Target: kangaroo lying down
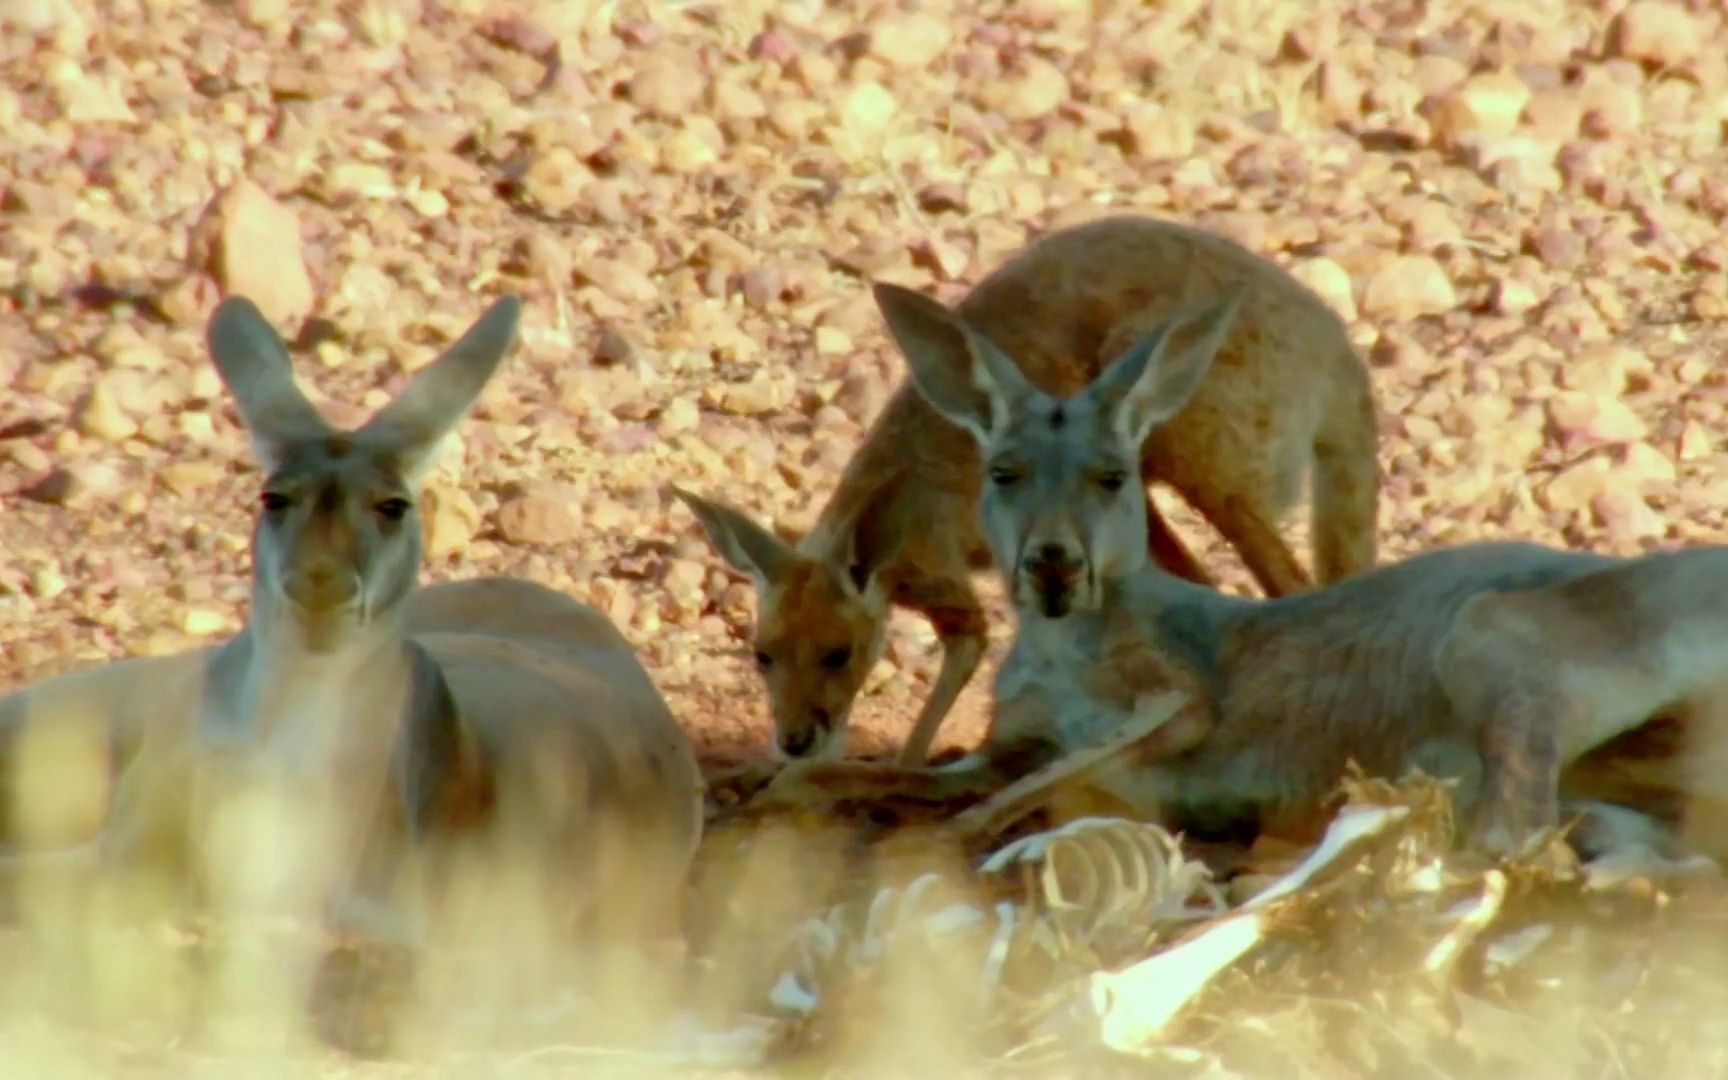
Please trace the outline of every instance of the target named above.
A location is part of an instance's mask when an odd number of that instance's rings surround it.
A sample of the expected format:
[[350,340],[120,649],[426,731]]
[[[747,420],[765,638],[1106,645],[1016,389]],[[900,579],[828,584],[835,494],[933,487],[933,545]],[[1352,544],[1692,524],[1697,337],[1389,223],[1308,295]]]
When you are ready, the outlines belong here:
[[[672,917],[679,885],[701,835],[702,781],[690,743],[624,638],[601,612],[526,580],[494,577],[419,587],[423,555],[416,497],[441,438],[463,419],[514,344],[520,301],[502,299],[362,427],[344,431],[329,424],[297,388],[286,347],[250,301],[231,296],[210,319],[210,349],[265,469],[252,541],[253,596],[245,628],[223,644],[171,656],[138,658],[64,674],[0,697],[0,883],[20,879],[57,858],[107,867],[157,867],[195,894],[232,886],[251,843],[221,843],[258,793],[280,795],[279,816],[304,842],[270,849],[272,887],[285,905],[322,912],[336,928],[393,934],[406,922],[370,916],[384,902],[418,897],[399,885],[421,878],[435,894],[450,851],[484,850],[532,880],[555,918],[610,942]],[[72,761],[82,772],[39,768],[52,757],[30,747],[72,748],[83,731],[86,753]]]
[[[1116,731],[1151,694],[1180,689],[1188,702],[1170,721],[1084,780],[1130,815],[1204,832],[1242,821],[1277,832],[1320,816],[1352,758],[1371,774],[1395,776],[1412,767],[1458,780],[1457,803],[1470,840],[1500,851],[1559,821],[1562,767],[1659,714],[1682,715],[1693,743],[1705,748],[1728,707],[1728,547],[1706,547],[1619,558],[1518,543],[1481,543],[1436,550],[1298,595],[1266,600],[1231,597],[1166,572],[1146,557],[1144,491],[1135,478],[1138,446],[1188,402],[1239,309],[1240,289],[1169,317],[1079,393],[1060,399],[1033,388],[1014,364],[958,317],[934,305],[903,309],[900,318],[944,322],[960,332],[904,335],[932,346],[907,353],[919,392],[977,440],[987,473],[979,509],[984,534],[1017,611],[1017,638],[996,680],[993,725],[980,751],[952,767],[924,771],[845,763],[789,770],[769,788],[771,799],[814,788],[827,799],[916,787],[936,799],[990,788]],[[1680,783],[1691,793],[1709,793],[1722,771],[1688,752]],[[1184,329],[1187,346],[1171,348],[1172,333]]]

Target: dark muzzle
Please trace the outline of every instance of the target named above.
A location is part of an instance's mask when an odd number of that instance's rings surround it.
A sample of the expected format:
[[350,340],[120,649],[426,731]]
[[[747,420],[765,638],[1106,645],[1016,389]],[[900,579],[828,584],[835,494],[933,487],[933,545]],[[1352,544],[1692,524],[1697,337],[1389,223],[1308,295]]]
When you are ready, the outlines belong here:
[[1082,577],[1084,563],[1061,546],[1050,544],[1042,547],[1023,566],[1023,575],[1035,598],[1039,612],[1046,617],[1057,618],[1067,615],[1071,607],[1075,590]]

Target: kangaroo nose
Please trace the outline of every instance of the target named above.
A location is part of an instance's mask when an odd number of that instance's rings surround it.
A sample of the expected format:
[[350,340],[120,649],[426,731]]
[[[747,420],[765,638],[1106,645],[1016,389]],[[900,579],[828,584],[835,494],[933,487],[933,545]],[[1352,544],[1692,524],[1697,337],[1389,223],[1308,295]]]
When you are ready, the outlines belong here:
[[780,739],[781,748],[788,757],[795,758],[803,757],[811,750],[815,741],[815,729],[803,729],[781,733]]
[[1046,572],[1065,572],[1072,569],[1079,561],[1078,557],[1065,543],[1054,541],[1037,544],[1032,550],[1031,556],[1027,561],[1029,568],[1034,568]]
[[295,603],[309,611],[321,612],[335,609],[352,601],[358,593],[358,580],[349,568],[324,562],[302,566],[287,579],[286,593]]
[[831,718],[830,712],[826,708],[820,707],[813,707],[809,714],[812,724],[819,728],[824,729],[829,725]]

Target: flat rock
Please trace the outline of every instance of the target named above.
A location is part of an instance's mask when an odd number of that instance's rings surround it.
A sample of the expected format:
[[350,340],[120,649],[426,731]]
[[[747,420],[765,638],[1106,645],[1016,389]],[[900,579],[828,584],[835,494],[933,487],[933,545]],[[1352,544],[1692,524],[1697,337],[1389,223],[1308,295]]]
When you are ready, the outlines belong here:
[[1406,255],[1393,258],[1369,278],[1363,288],[1360,304],[1363,314],[1398,320],[1445,313],[1454,309],[1458,302],[1456,289],[1443,267],[1434,258],[1423,255]]
[[542,484],[529,491],[502,501],[494,516],[495,525],[501,537],[509,543],[528,546],[551,547],[572,543],[581,537],[582,522],[577,510],[580,495],[573,489],[559,484]]
[[300,222],[296,214],[251,180],[241,178],[211,201],[196,231],[192,247],[200,268],[210,272],[225,295],[245,295],[285,337],[314,309],[314,290],[303,256]]

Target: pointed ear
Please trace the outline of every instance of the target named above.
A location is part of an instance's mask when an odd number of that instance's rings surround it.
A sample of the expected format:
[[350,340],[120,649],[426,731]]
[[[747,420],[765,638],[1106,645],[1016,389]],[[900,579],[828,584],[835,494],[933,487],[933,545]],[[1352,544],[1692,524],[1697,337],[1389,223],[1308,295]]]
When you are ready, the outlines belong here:
[[290,355],[280,337],[253,302],[239,294],[226,297],[213,312],[207,327],[207,344],[219,373],[235,402],[264,471],[274,471],[290,444],[331,435],[335,431],[298,388],[294,380]]
[[460,339],[412,379],[405,389],[356,431],[356,437],[387,448],[397,455],[399,466],[410,486],[416,486],[434,457],[441,440],[467,414],[514,342],[521,308],[520,298],[509,294],[495,302]]
[[860,594],[867,592],[881,570],[896,558],[907,540],[910,528],[898,499],[906,473],[901,472],[879,487],[853,517],[846,530],[844,544],[838,555],[843,562],[850,581]]
[[982,443],[1000,429],[1009,411],[1023,399],[1037,392],[1013,361],[983,335],[969,326],[959,315],[920,292],[883,282],[873,284],[873,295],[891,333],[907,361],[915,388],[937,411],[968,430]]
[[[1209,371],[1215,355],[1234,326],[1248,289],[1242,283],[1224,289],[1216,299],[1170,313],[1147,335],[1109,365],[1086,391],[1098,401],[1101,414],[1109,416],[1120,438],[1127,444],[1140,445],[1155,426],[1167,421],[1189,402]],[[1180,332],[1186,339],[1180,347],[1174,347],[1171,340]]]
[[668,485],[668,491],[690,509],[704,528],[714,549],[731,567],[755,577],[759,591],[763,590],[781,578],[795,555],[791,547],[732,507],[705,499],[675,485]]

